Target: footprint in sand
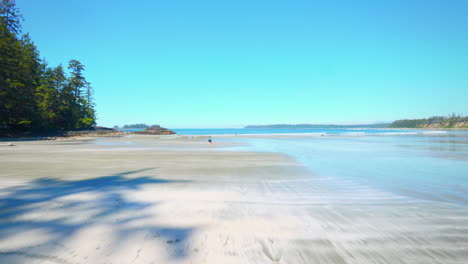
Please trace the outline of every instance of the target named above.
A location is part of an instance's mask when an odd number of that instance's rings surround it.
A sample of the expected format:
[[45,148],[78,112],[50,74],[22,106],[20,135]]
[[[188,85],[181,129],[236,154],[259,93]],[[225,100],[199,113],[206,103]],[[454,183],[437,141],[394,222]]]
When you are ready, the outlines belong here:
[[275,240],[271,239],[266,240],[268,241],[259,241],[260,244],[262,248],[262,251],[265,257],[266,257],[274,264],[279,264],[281,260],[282,256],[282,252],[279,250],[275,250]]
[[171,244],[180,242],[180,240],[178,239],[174,239],[176,240],[167,240],[166,242],[167,244]]

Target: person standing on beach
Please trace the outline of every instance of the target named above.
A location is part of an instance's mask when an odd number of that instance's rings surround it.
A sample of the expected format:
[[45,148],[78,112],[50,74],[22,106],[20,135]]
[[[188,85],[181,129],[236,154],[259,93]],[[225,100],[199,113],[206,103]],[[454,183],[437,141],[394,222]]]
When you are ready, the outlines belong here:
[[208,141],[211,145],[212,142],[212,140],[211,136],[209,136]]

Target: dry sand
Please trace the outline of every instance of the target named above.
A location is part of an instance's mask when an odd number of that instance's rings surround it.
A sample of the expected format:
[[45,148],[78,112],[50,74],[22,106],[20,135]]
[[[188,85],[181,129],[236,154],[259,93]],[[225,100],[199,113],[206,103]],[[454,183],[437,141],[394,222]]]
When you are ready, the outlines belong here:
[[0,263],[273,263],[468,263],[468,212],[466,207],[440,203],[425,202],[389,194],[369,195],[371,190],[355,188],[351,185],[336,186],[308,171],[295,161],[281,154],[225,151],[224,147],[234,146],[234,142],[209,145],[204,138],[161,138],[150,136],[135,136],[127,138],[102,139],[96,144],[93,139],[15,142],[15,146],[0,145]]

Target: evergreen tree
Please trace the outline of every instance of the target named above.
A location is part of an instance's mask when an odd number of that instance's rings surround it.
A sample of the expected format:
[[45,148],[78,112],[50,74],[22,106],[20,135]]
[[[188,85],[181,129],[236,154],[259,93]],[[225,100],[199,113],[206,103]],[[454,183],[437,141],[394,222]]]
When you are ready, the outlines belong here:
[[20,35],[22,18],[17,8],[14,0],[0,0],[0,125],[0,129],[31,131],[39,131],[60,129],[69,130],[89,128],[95,125],[95,117],[92,86],[86,79],[83,74],[85,66],[76,60],[70,60],[68,68],[71,72],[68,78],[62,66],[51,68],[41,59],[38,51],[28,34]]
[[60,128],[60,110],[59,112],[60,101],[59,92],[63,83],[66,79],[62,69],[57,70],[60,66],[56,68],[50,68],[46,67],[46,64],[43,64],[43,77],[40,82],[40,85],[36,89],[35,97],[36,103],[40,117],[41,123],[40,121],[39,127],[43,129],[52,128]]
[[19,81],[17,77],[19,66],[19,62],[21,51],[21,45],[17,37],[16,33],[20,31],[20,22],[21,17],[18,13],[14,1],[6,0],[2,0],[0,3],[0,83],[0,101],[2,105],[0,109],[0,127],[13,127],[18,123],[16,109],[17,103],[19,96],[16,95],[16,90],[21,89],[23,85]]
[[16,6],[15,0],[2,0],[0,3],[0,22],[5,25],[8,31],[14,33],[12,34],[17,34],[21,32],[21,26],[20,21],[23,19],[19,12],[19,10]]
[[84,67],[79,61],[75,60],[71,60],[68,67],[71,71],[71,75],[69,79],[69,85],[70,91],[74,93],[75,102],[71,104],[71,110],[73,117],[74,124],[73,125],[75,129],[86,128],[91,126],[95,124],[94,115],[93,105],[91,100],[92,98],[92,89],[90,84],[83,75]]

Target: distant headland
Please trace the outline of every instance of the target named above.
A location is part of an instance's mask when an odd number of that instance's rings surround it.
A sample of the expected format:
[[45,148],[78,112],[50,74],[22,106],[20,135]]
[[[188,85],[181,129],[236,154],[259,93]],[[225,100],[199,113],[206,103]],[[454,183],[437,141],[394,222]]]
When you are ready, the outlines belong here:
[[250,129],[348,129],[371,128],[407,128],[430,129],[468,129],[468,116],[452,115],[450,116],[434,116],[429,118],[419,119],[405,119],[397,120],[391,123],[364,124],[350,125],[322,124],[283,124],[261,125],[249,125],[243,128]]
[[463,117],[459,115],[452,115],[447,117],[441,116],[436,116],[428,118],[422,119],[407,119],[397,120],[393,122],[388,126],[391,128],[424,128],[428,129],[447,128],[452,128],[457,129],[464,128],[464,129],[468,128],[468,116]]
[[349,128],[347,129],[354,128],[385,128],[389,127],[390,123],[383,123],[379,124],[370,124],[350,125],[346,125],[324,124],[284,124],[262,125],[249,125],[243,128],[250,129],[340,129]]

